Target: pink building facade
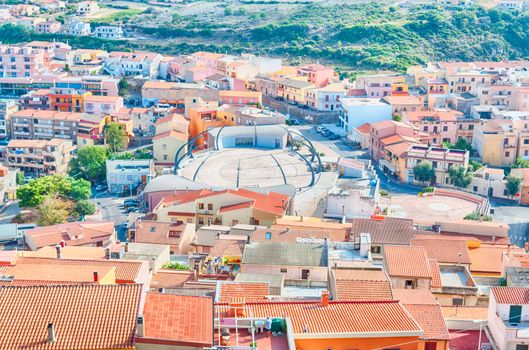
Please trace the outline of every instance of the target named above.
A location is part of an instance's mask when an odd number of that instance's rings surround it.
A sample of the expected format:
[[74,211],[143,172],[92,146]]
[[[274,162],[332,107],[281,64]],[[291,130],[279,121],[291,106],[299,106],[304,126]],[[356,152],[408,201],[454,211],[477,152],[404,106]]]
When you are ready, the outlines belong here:
[[16,78],[21,77],[38,78],[46,72],[49,66],[49,55],[42,50],[38,49],[33,49],[29,47],[20,47],[8,45],[0,45],[0,77],[11,77]]
[[310,64],[305,66],[299,67],[298,72],[299,75],[307,77],[308,82],[313,84],[317,87],[324,87],[329,84],[334,77],[335,73],[334,69],[326,67],[320,64]]
[[417,128],[420,132],[426,133],[431,135],[433,144],[438,145],[442,144],[444,142],[453,143],[457,142],[458,118],[463,116],[463,113],[453,110],[427,110],[423,111],[409,111],[403,113],[403,121]]
[[93,95],[85,98],[84,101],[84,109],[85,113],[90,114],[100,115],[113,114],[118,113],[120,109],[124,108],[123,98],[119,96],[97,96]]

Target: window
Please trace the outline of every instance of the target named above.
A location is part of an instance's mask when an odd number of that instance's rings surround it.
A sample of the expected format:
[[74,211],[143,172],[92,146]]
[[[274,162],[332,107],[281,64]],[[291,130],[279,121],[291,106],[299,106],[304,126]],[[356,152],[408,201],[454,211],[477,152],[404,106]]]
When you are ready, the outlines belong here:
[[156,232],[156,227],[155,226],[151,226],[149,231],[152,232]]
[[473,186],[473,191],[476,192],[478,191],[478,186]]
[[204,222],[203,218],[199,218],[198,221],[199,225],[203,225],[204,223]]
[[285,268],[281,268],[280,271],[282,273],[287,273],[287,269]]
[[310,270],[306,269],[302,269],[302,278],[303,280],[307,280],[309,278],[310,274]]
[[168,236],[172,238],[180,238],[181,232],[177,231],[169,231],[169,232]]
[[464,302],[463,298],[453,298],[452,303],[453,306],[463,306],[463,300]]
[[213,204],[212,203],[208,203],[208,209],[209,211],[213,210]]
[[510,152],[506,151],[508,152],[505,152],[505,157],[509,157],[510,156]]
[[448,127],[447,126],[443,126],[443,130],[444,132],[448,131]]
[[529,144],[529,139],[524,139],[524,144],[527,144],[525,145]]
[[371,248],[371,252],[375,254],[380,254],[381,252],[381,247],[379,246],[372,246]]
[[405,283],[405,289],[415,289],[415,281],[413,280],[406,280]]
[[474,129],[474,125],[472,124],[471,123],[468,127],[468,130],[473,130]]
[[437,343],[435,342],[425,342],[425,345],[424,350],[436,350],[437,348]]
[[204,209],[204,203],[200,203],[198,204],[199,208],[200,209]]

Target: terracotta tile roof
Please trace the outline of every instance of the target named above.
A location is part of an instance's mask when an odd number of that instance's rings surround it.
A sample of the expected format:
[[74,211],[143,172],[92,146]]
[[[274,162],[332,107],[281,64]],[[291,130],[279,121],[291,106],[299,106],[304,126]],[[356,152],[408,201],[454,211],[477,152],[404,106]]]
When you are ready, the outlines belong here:
[[451,319],[474,320],[488,320],[488,307],[466,306],[442,306],[442,312],[445,319]]
[[[468,251],[466,240],[462,239],[433,236],[429,237],[423,236],[425,237],[416,238],[412,239],[411,244],[414,246],[421,246],[425,248],[428,256],[428,258],[436,259],[440,264],[446,263],[447,264],[459,264],[457,263],[467,264],[471,263]],[[461,258],[459,257],[459,253],[461,253]]]
[[369,134],[371,127],[369,123],[365,123],[356,128],[357,131],[362,134]]
[[495,299],[498,304],[513,304],[524,305],[529,304],[529,288],[517,287],[492,287],[491,292],[494,296]]
[[336,286],[336,295],[332,297],[337,300],[388,300],[393,299],[391,287],[389,280],[383,270],[373,270],[340,269],[336,270],[332,270],[332,276],[335,280]]
[[405,245],[409,245],[413,237],[418,234],[425,234],[425,231],[416,230],[413,226],[413,220],[409,219],[395,218],[386,217],[381,220],[366,219],[362,218],[352,220],[351,236],[354,237],[358,236],[362,233],[370,233],[372,242],[374,244],[384,244]]
[[121,99],[122,101],[122,97],[118,96],[107,96],[91,95],[85,97],[84,100],[85,103],[118,103]]
[[158,270],[152,277],[150,285],[151,288],[170,288],[183,287],[186,282],[194,280],[194,275],[193,271],[185,271],[163,270]]
[[97,239],[98,240],[108,239],[114,232],[114,222],[109,221],[97,222],[92,222],[87,221],[83,222],[77,222],[48,226],[35,228],[35,229],[25,231],[25,236],[30,238],[36,247],[39,248],[45,246],[57,244],[64,240],[67,246],[84,245],[90,243]]
[[422,105],[422,102],[420,98],[416,96],[387,96],[383,98],[384,101],[392,105]]
[[462,113],[454,110],[447,109],[445,110],[436,110],[414,111],[409,111],[403,112],[403,120],[411,122],[421,122],[431,120],[430,118],[435,118],[442,122],[453,122],[457,121],[457,117],[462,115]]
[[440,340],[449,340],[449,334],[440,305],[429,290],[421,289],[393,289],[395,299],[400,301],[406,309],[424,331],[424,335],[421,339]]
[[431,287],[434,288],[442,288],[442,284],[441,280],[440,269],[439,265],[436,259],[429,259],[429,263],[431,271],[432,277]]
[[[122,285],[91,285],[11,287],[0,288],[0,319],[10,322],[0,322],[0,348],[9,349],[134,349],[134,335],[141,294],[141,285],[136,284]],[[55,342],[51,343],[47,341],[47,327],[49,323],[53,323],[56,336]]]
[[247,202],[236,204],[224,206],[220,208],[219,208],[218,212],[221,213],[222,213],[244,209],[252,208],[254,204],[254,202],[250,201],[251,202]]
[[[393,332],[405,332],[422,336],[422,330],[398,302],[394,301],[330,301],[328,306],[321,306],[320,301],[253,301],[245,303],[246,307],[252,309],[253,317],[260,318],[272,317],[285,318],[289,317],[293,325],[291,330],[294,335],[309,334],[331,334],[378,333],[391,337]],[[223,316],[229,308],[228,304],[216,304]]]
[[261,282],[222,282],[218,281],[219,286],[218,291],[219,293],[216,297],[216,301],[223,302],[229,302],[234,299],[238,299],[242,298],[246,301],[264,299],[266,299],[270,293],[269,288],[269,284]]
[[[170,245],[173,250],[179,250],[184,236],[184,231],[186,230],[187,224],[178,224],[170,222],[166,222],[146,220],[137,220],[135,226],[136,230],[135,235],[135,242],[140,243],[165,244]],[[170,236],[170,232],[175,233]],[[179,237],[176,236],[180,233]]]
[[82,119],[83,115],[82,113],[68,112],[62,112],[46,110],[24,109],[25,110],[20,110],[12,114],[15,117],[33,118],[40,119],[46,119],[66,121],[78,122]]
[[212,247],[210,248],[209,255],[213,257],[232,256],[242,256],[244,250],[244,246],[247,240],[246,237],[237,239],[230,239],[230,235],[226,235],[226,237],[222,239],[216,239]]
[[430,266],[425,248],[418,246],[415,247],[411,246],[384,246],[384,252],[385,262],[390,276],[412,277],[421,278],[432,278],[431,273]]
[[116,271],[116,283],[133,283],[137,282],[138,276],[142,267],[143,262],[139,261],[115,260],[117,259],[107,260],[75,259],[58,259],[44,258],[22,257],[18,259],[17,264],[44,265],[56,266],[58,268],[64,266],[88,266],[115,267]]
[[188,140],[188,136],[180,132],[173,130],[167,132],[156,135],[153,137],[153,141],[169,137],[180,140],[180,141],[187,142]]
[[213,301],[210,297],[198,296],[188,296],[169,294],[152,293],[147,293],[143,312],[144,320],[144,337],[136,338],[137,343],[148,343],[152,340],[161,340],[162,344],[171,345],[177,345],[193,347],[211,347],[213,339]]

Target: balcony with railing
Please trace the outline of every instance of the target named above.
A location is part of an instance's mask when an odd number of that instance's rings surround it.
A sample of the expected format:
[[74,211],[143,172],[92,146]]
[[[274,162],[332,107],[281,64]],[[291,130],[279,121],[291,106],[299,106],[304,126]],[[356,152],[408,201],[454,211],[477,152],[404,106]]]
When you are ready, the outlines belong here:
[[529,321],[514,322],[507,320],[502,320],[498,314],[494,314],[493,320],[489,320],[489,326],[492,332],[501,332],[506,342],[513,341],[529,341]]

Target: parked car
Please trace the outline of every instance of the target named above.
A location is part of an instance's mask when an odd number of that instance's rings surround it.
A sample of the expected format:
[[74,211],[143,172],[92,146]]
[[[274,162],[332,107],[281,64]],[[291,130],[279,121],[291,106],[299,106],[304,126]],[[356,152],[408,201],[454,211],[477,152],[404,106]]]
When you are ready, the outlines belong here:
[[95,188],[95,190],[99,192],[106,191],[108,187],[106,185],[102,184],[98,185]]
[[329,139],[332,140],[337,140],[341,138],[341,136],[337,134],[333,134],[329,136]]
[[320,126],[316,128],[316,131],[319,133],[321,133],[325,131],[326,130],[328,130],[324,127]]
[[275,100],[279,101],[283,101],[284,100],[283,97],[279,96],[277,96],[276,95]]
[[295,119],[290,119],[291,124],[294,125],[300,125],[300,124],[299,120]]
[[331,135],[332,134],[329,130],[325,130],[321,132],[322,136],[327,137]]
[[137,206],[139,203],[140,202],[136,199],[126,199],[123,204],[126,206]]

